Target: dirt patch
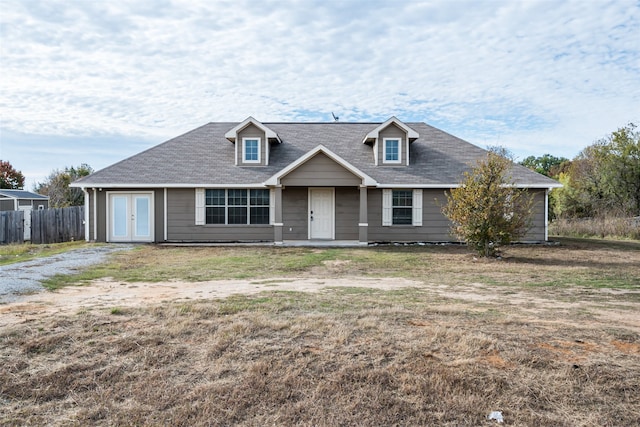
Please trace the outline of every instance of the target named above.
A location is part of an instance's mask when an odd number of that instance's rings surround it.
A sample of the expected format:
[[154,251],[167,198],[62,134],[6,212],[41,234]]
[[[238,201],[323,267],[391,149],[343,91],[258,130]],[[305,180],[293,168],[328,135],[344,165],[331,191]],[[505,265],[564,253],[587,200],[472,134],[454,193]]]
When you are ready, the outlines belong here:
[[[513,314],[536,315],[542,321],[555,322],[554,316],[559,313],[579,312],[587,315],[575,318],[575,325],[582,325],[602,319],[614,321],[620,326],[640,333],[640,311],[633,309],[634,305],[624,302],[628,297],[637,295],[638,291],[621,289],[549,289],[542,292],[538,289],[529,290],[519,287],[494,286],[478,283],[451,286],[401,278],[377,278],[320,276],[315,278],[276,278],[260,280],[223,280],[199,282],[171,281],[153,283],[116,281],[110,278],[95,280],[85,286],[69,286],[53,292],[48,291],[26,296],[16,302],[0,305],[0,327],[29,321],[50,315],[76,313],[86,310],[137,307],[164,302],[174,302],[224,298],[234,295],[253,295],[266,291],[320,292],[329,288],[366,288],[384,290],[397,290],[405,288],[417,288],[430,295],[432,300],[442,300],[442,310],[466,308],[468,310],[481,311],[490,307]],[[349,262],[337,261],[324,262],[325,269],[343,269]]]
[[223,298],[236,294],[251,295],[266,291],[282,291],[319,292],[329,287],[347,287],[381,289],[386,290],[422,286],[421,282],[399,278],[355,278],[276,278],[265,280],[227,280],[200,282],[173,281],[153,283],[138,282],[128,283],[107,278],[93,281],[88,285],[66,287],[54,292],[43,292],[27,296],[19,301],[0,306],[0,327],[11,324],[23,322],[53,314],[63,314],[76,313],[80,311],[104,308],[108,309],[120,307],[137,307],[167,301],[181,301]]

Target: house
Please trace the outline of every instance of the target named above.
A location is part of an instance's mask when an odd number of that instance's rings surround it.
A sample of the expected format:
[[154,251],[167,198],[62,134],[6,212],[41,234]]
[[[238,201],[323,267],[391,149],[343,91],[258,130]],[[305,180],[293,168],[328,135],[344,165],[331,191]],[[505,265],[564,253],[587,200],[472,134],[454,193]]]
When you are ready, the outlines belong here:
[[[446,191],[459,185],[463,172],[470,169],[487,151],[424,123],[405,123],[394,117],[382,123],[263,123],[251,117],[239,123],[209,123],[83,178],[71,185],[85,191],[87,240],[114,242],[274,242],[329,240],[359,242],[440,242],[456,240],[449,233],[450,222],[441,213]],[[528,189],[535,197],[534,225],[524,241],[543,241],[547,239],[547,215],[548,191],[560,184],[519,165],[513,165],[512,177],[517,186]]]
[[31,209],[44,209],[48,208],[49,198],[45,196],[25,190],[5,189],[0,189],[0,211],[22,210]]

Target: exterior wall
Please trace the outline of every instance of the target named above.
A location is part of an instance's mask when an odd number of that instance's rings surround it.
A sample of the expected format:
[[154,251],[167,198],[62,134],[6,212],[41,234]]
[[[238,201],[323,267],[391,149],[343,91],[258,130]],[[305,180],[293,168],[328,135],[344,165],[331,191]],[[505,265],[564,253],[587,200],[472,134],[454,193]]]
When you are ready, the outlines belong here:
[[[441,207],[447,203],[444,190],[427,189],[423,190],[423,227],[418,227],[407,225],[382,227],[382,190],[370,189],[368,195],[368,208],[369,218],[368,241],[387,241],[410,242],[420,241],[431,242],[444,242],[459,241],[449,233],[450,222],[441,212]],[[531,242],[545,241],[545,190],[529,190],[534,196],[534,203],[532,217],[532,228],[520,241]]]
[[0,199],[0,211],[11,211],[15,210],[15,204],[14,199],[2,198],[4,199]]
[[351,186],[359,186],[362,180],[350,172],[323,153],[319,153],[282,178],[281,183],[286,186],[315,186],[320,187],[324,186],[328,187]]
[[[167,240],[175,242],[189,241],[212,242],[273,241],[274,231],[272,225],[243,225],[239,226],[217,225],[195,226],[195,189],[167,189]],[[407,225],[382,227],[382,190],[370,188],[368,192],[368,240],[384,242],[392,241],[403,242],[447,242],[458,240],[449,234],[449,220],[440,212],[446,201],[444,190],[428,189],[423,190],[423,227]],[[308,240],[308,187],[289,186],[284,188],[282,194],[283,240]],[[359,188],[355,186],[349,187],[335,187],[335,240],[358,240],[359,204]],[[107,222],[106,201],[107,188],[97,192],[97,236],[94,236],[94,190],[89,188],[89,239],[103,242],[107,240],[106,227]],[[532,228],[522,241],[545,241],[545,189],[540,190],[530,190],[534,196]],[[164,189],[155,189],[154,194],[154,234],[155,242],[164,242]],[[147,191],[143,189],[119,189],[116,191]],[[13,210],[13,200],[11,200],[11,210]],[[0,200],[0,207],[4,201]]]
[[339,187],[335,189],[335,236],[336,240],[359,240],[359,203],[360,197],[359,192],[359,188],[355,187]]
[[154,196],[154,236],[155,242],[160,242],[164,241],[164,189],[154,189]]
[[[308,240],[308,205],[309,191],[308,187],[286,187],[283,191],[283,240]],[[359,216],[359,189],[356,187],[335,187],[335,240],[358,240],[359,236],[358,220]]]
[[545,190],[543,189],[528,190],[534,197],[532,220],[532,227],[526,235],[521,240],[525,242],[530,241],[545,241]]
[[428,189],[423,189],[423,225],[419,227],[408,225],[382,226],[382,189],[368,189],[368,241],[381,241],[414,242],[418,241],[433,242],[442,242],[457,241],[449,233],[450,222],[441,212],[441,208],[446,202],[444,190]]
[[[33,200],[32,207],[33,205],[33,209],[43,209],[48,209],[49,205],[49,201],[47,200]],[[40,207],[40,206],[44,206],[41,208]]]
[[161,242],[164,238],[164,189],[155,189],[155,190],[134,188],[126,189],[108,189],[104,188],[95,192],[95,198],[97,201],[97,235],[94,235],[95,216],[94,203],[94,193],[93,188],[87,189],[89,196],[89,230],[88,239],[103,242],[107,242],[107,221],[108,217],[107,206],[107,192],[153,192],[153,202],[154,242]]
[[107,238],[106,230],[107,228],[107,213],[106,208],[107,204],[106,195],[106,190],[97,190],[97,206],[96,208],[98,213],[97,218],[97,232],[96,241],[105,242]]
[[260,138],[260,155],[261,163],[250,163],[244,165],[248,167],[253,166],[262,166],[266,164],[268,142],[265,133],[253,124],[249,124],[248,126],[238,133],[236,141],[237,161],[237,165],[243,165],[242,147],[242,139],[247,137],[252,138]]
[[[406,133],[401,129],[392,123],[384,129],[380,131],[377,144],[378,156],[378,165],[391,167],[396,166],[402,166],[407,165],[407,154],[408,150],[407,137]],[[400,138],[401,142],[401,164],[384,164],[384,138]]]
[[[48,208],[48,200],[44,199],[18,199],[18,206],[21,207],[26,206],[30,206],[35,210],[39,209],[39,206],[44,206],[44,209]],[[0,211],[11,211],[15,210],[15,199],[9,198],[2,198],[0,201]]]
[[308,187],[286,187],[282,193],[283,238],[285,240],[306,240],[308,237]]
[[94,234],[94,202],[93,204],[94,197],[94,193],[92,188],[88,188],[87,191],[88,196],[86,200],[87,209],[86,210],[86,215],[88,226],[88,232],[85,237],[87,241],[95,241],[96,237]]
[[167,201],[168,221],[167,227],[168,233],[167,240],[175,242],[189,241],[214,242],[232,242],[273,241],[274,232],[273,225],[195,225],[195,189],[168,189]]

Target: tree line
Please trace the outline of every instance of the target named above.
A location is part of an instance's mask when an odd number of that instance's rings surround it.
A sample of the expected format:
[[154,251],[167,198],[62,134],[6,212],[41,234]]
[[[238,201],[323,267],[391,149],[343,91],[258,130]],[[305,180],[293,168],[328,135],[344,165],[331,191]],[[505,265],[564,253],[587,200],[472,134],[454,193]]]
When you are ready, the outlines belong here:
[[568,219],[615,217],[634,217],[640,215],[640,134],[635,124],[629,123],[585,148],[571,160],[546,154],[540,157],[531,156],[524,159],[521,164],[535,171],[557,180],[562,184],[563,188],[555,189],[550,193],[550,217]]

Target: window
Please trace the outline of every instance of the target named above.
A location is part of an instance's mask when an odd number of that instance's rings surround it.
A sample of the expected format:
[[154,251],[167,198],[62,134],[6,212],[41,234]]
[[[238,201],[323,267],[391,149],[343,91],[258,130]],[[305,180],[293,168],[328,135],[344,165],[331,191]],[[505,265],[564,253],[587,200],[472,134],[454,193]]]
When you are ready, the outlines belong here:
[[207,189],[205,193],[205,224],[269,224],[270,213],[269,208],[269,189],[253,189],[249,190],[243,189]]
[[393,190],[392,195],[392,225],[412,225],[412,190]]
[[394,189],[383,189],[383,195],[382,226],[388,226],[403,225],[422,226],[422,189],[407,190],[403,189],[398,190]]
[[260,138],[243,138],[243,144],[242,148],[243,154],[243,163],[260,163]]
[[388,163],[397,164],[401,163],[401,140],[397,138],[383,138],[383,155],[384,163]]

